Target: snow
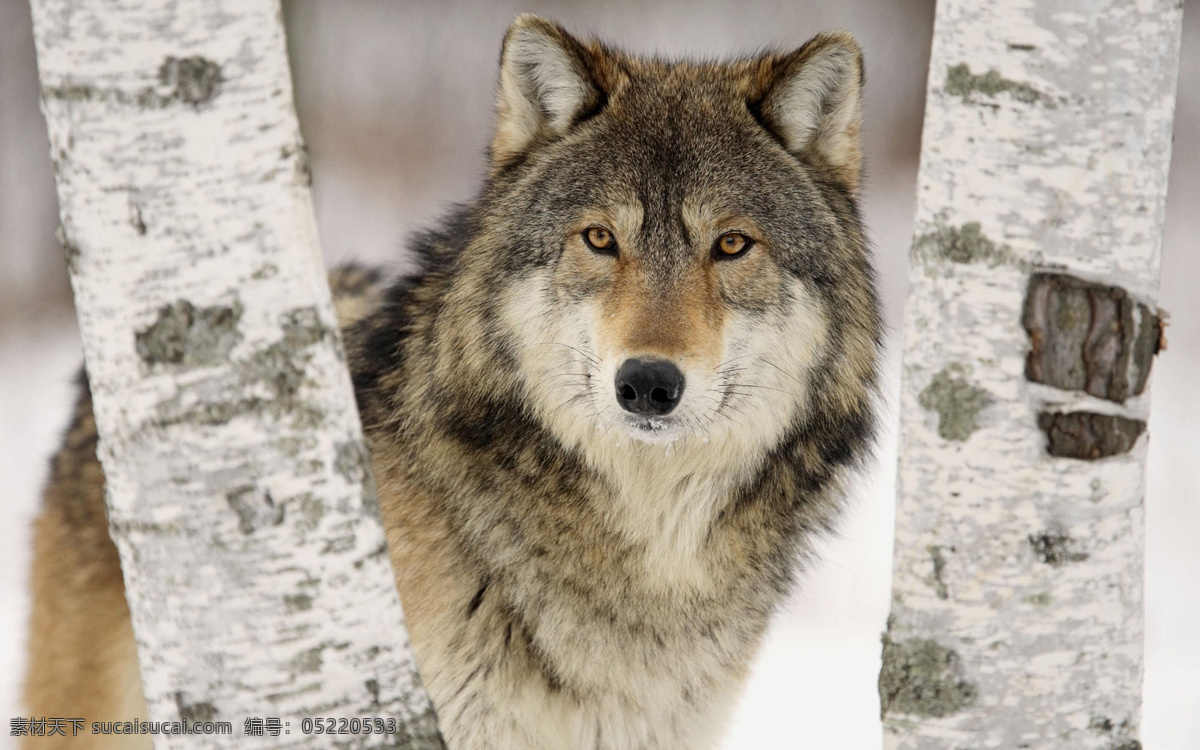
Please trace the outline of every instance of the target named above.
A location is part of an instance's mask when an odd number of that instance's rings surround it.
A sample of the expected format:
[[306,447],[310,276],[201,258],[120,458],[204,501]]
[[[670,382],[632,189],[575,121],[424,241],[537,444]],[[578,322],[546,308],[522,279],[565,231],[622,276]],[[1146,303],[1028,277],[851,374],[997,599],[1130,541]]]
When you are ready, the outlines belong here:
[[[82,353],[73,318],[61,316],[21,330],[14,327],[0,331],[0,477],[5,485],[3,501],[7,522],[0,525],[0,702],[0,720],[19,716],[19,691],[24,668],[24,649],[28,610],[28,570],[31,548],[30,534],[41,486],[48,473],[48,460],[65,427],[72,404],[73,380],[82,362]],[[15,745],[6,725],[0,728],[0,749]]]

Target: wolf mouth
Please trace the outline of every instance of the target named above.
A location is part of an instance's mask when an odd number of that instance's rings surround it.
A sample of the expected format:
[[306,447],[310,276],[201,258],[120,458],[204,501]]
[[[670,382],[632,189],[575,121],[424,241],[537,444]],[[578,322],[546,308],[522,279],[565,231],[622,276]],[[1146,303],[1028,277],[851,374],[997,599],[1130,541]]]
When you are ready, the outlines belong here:
[[646,432],[655,433],[665,431],[677,426],[674,420],[656,419],[640,419],[632,421],[631,425],[638,429]]
[[652,444],[671,443],[682,437],[684,433],[684,425],[679,419],[658,417],[640,418],[627,417],[620,421],[633,438],[641,442]]

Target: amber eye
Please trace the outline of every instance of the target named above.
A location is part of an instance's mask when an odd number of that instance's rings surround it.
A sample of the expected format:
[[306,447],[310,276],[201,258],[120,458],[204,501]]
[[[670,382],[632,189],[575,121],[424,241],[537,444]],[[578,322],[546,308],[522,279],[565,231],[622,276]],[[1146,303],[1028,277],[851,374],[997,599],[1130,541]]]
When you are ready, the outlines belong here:
[[617,251],[617,243],[611,231],[601,226],[592,226],[583,231],[583,237],[587,245],[595,252],[608,254],[615,254]]
[[715,243],[714,254],[718,259],[727,259],[737,257],[743,255],[753,244],[753,240],[739,232],[729,232],[720,236]]

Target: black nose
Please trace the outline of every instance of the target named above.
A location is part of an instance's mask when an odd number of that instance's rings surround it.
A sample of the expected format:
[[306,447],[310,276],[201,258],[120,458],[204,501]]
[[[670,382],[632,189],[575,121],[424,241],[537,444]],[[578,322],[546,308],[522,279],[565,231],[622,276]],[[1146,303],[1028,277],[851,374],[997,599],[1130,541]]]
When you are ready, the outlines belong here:
[[616,394],[618,402],[626,411],[643,416],[664,415],[673,410],[680,400],[684,389],[685,381],[683,374],[676,366],[667,361],[631,359],[622,364],[616,375]]

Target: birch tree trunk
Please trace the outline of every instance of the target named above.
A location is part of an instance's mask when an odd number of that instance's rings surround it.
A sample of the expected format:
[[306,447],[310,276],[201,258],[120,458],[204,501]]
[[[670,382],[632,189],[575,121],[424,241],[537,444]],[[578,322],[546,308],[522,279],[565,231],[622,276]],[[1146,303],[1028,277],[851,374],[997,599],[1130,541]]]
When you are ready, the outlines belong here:
[[1183,0],[1071,0],[1015,3],[1002,0],[939,0],[935,22],[905,330],[894,586],[879,685],[886,748],[1072,748],[1139,749],[1143,619],[1143,507],[1149,365],[1160,344],[1161,324],[1155,309]]
[[[98,425],[111,531],[120,551],[151,721],[231,721],[236,739],[182,734],[155,737],[159,748],[272,747],[441,747],[436,722],[410,653],[349,378],[322,264],[311,202],[308,165],[296,123],[278,0],[32,0],[38,60],[70,269]],[[305,733],[301,719],[328,716],[396,719],[398,732],[330,737]],[[244,736],[254,717],[282,719],[279,736]]]

